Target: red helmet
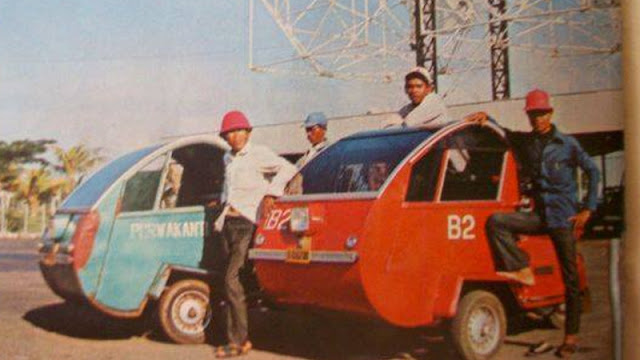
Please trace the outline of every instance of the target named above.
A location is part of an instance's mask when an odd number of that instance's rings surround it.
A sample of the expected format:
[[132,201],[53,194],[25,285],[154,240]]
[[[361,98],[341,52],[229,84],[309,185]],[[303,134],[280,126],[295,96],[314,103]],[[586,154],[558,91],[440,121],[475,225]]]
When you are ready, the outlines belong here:
[[224,115],[221,126],[220,133],[222,135],[228,132],[235,130],[244,129],[251,130],[252,127],[245,115],[239,111],[235,110],[229,112]]
[[553,108],[550,104],[550,99],[548,93],[542,90],[538,89],[534,89],[527,94],[526,99],[526,104],[524,110],[527,112],[536,110],[549,111],[553,110]]

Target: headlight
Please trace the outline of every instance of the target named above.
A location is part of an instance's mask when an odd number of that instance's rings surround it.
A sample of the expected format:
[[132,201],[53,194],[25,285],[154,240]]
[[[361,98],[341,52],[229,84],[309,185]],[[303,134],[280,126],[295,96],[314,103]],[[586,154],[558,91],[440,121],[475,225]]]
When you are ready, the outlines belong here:
[[304,232],[309,230],[309,211],[307,207],[301,207],[297,208],[292,208],[291,212],[290,221],[290,231],[295,232]]

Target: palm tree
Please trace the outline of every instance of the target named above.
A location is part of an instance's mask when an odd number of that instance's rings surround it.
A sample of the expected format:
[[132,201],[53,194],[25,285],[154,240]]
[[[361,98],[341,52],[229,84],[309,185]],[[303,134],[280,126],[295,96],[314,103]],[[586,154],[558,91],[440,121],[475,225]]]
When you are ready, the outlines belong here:
[[50,171],[43,167],[36,169],[25,169],[20,176],[15,179],[11,187],[18,199],[26,200],[33,214],[36,211],[41,203],[49,200],[59,191],[63,188],[66,182],[63,178],[53,178]]
[[99,154],[100,149],[90,149],[83,145],[76,145],[65,151],[64,149],[58,146],[54,146],[53,149],[60,163],[56,168],[57,170],[62,171],[65,175],[66,180],[62,190],[63,197],[69,194],[75,187],[80,178],[105,159]]

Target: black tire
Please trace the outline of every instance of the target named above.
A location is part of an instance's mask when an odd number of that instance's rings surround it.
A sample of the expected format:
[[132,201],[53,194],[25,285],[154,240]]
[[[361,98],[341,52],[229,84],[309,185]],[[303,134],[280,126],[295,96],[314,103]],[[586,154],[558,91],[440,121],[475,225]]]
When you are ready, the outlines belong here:
[[204,343],[206,339],[205,329],[210,325],[212,318],[212,313],[209,304],[210,287],[202,281],[198,280],[182,280],[173,284],[165,291],[160,299],[157,309],[159,322],[159,326],[163,333],[170,340],[179,344],[197,344]]
[[497,353],[502,344],[506,334],[507,325],[505,312],[502,302],[493,294],[487,291],[477,290],[465,294],[459,304],[457,313],[451,324],[451,339],[454,346],[464,360],[484,360],[489,359]]

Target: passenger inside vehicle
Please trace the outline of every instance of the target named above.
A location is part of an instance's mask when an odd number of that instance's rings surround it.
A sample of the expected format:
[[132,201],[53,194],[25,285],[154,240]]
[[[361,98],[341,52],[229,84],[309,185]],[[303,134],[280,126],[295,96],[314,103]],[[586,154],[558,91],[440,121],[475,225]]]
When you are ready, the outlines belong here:
[[371,163],[368,169],[368,176],[367,174],[368,182],[368,191],[377,191],[384,183],[389,174],[387,162],[381,161],[377,161],[372,163]]
[[164,187],[160,204],[160,208],[172,208],[176,207],[179,192],[181,187],[182,177],[185,168],[174,159],[171,159],[168,166],[165,178]]

